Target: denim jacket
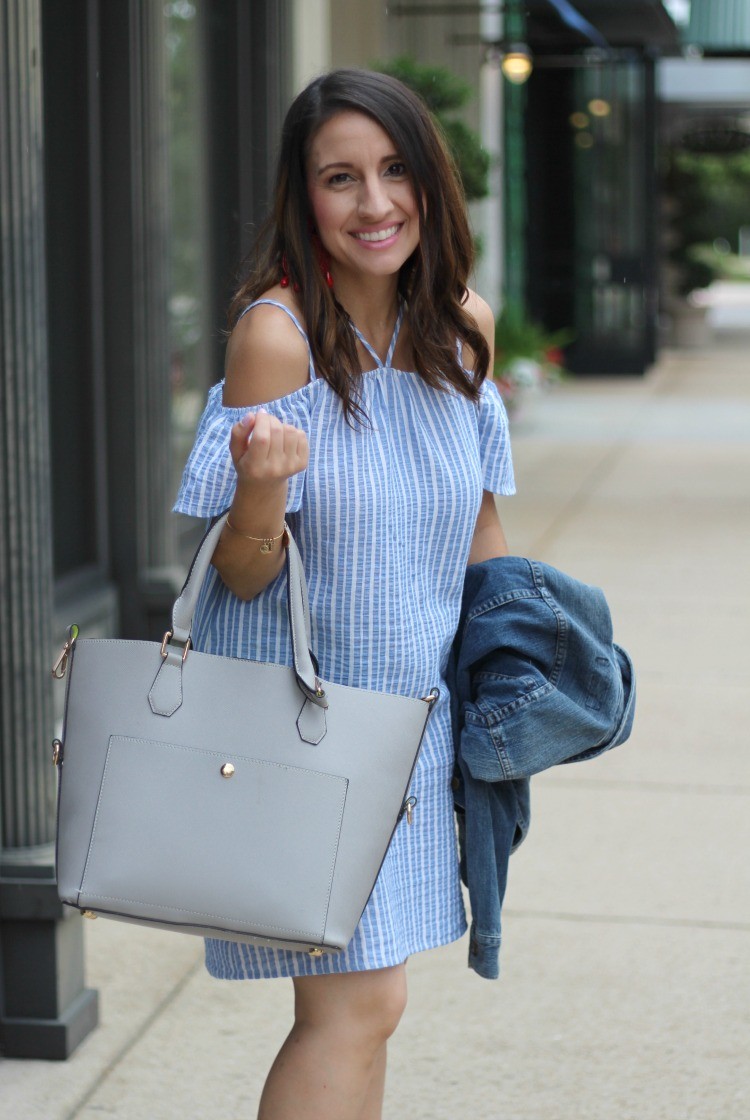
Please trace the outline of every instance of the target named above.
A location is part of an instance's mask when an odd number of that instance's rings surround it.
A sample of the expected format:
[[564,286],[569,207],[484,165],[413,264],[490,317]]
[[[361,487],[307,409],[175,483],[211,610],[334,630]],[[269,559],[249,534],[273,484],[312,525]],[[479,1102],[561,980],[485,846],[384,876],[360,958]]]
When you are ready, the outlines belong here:
[[469,891],[472,916],[468,965],[485,978],[497,978],[501,930],[501,909],[506,887],[509,855],[524,839],[530,823],[530,776],[554,765],[593,758],[628,739],[633,724],[636,680],[629,655],[613,642],[611,616],[603,593],[545,564],[518,557],[500,557],[467,568],[460,621],[454,645],[449,674],[457,763],[453,786],[461,852],[461,873]]

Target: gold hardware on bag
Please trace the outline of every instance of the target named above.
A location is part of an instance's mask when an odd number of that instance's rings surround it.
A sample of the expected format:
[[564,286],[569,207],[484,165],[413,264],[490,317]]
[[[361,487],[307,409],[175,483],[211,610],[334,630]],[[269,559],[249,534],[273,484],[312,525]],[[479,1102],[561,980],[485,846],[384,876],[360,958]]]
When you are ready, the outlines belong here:
[[439,695],[439,691],[437,688],[433,688],[427,695],[420,698],[422,701],[431,705],[438,699]]
[[62,757],[62,743],[60,739],[55,738],[52,743],[52,756],[53,764],[56,766],[60,765]]
[[408,826],[413,824],[413,813],[417,803],[417,797],[411,796],[405,801],[405,813]]
[[[173,630],[170,629],[164,633],[161,645],[161,654],[162,658],[167,658],[167,646],[173,635]],[[185,662],[189,649],[193,646],[190,638],[189,637],[182,651],[182,662]]]
[[308,950],[308,954],[312,957],[321,957],[324,953],[324,949],[313,947]]
[[222,777],[227,778],[231,778],[235,773],[235,767],[231,762],[227,762],[221,766],[220,771]]
[[67,667],[68,659],[79,633],[79,629],[77,625],[71,625],[68,631],[68,637],[52,669],[52,674],[55,679],[62,679],[65,675]]
[[82,911],[82,916],[87,919],[96,920],[98,915],[93,912],[89,910]]

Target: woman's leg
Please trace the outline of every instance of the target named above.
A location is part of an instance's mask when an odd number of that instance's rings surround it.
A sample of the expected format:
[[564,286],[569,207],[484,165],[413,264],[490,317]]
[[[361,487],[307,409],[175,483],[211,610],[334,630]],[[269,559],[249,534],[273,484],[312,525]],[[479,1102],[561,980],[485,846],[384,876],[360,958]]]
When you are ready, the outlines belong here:
[[356,1120],[381,1120],[384,1095],[386,1074],[387,1044],[384,1042],[374,1062],[371,1076],[363,1106]]
[[295,979],[295,1022],[271,1069],[261,1099],[257,1120],[379,1120],[385,1064],[385,1043],[398,1025],[406,1003],[406,977],[404,964],[393,968]]

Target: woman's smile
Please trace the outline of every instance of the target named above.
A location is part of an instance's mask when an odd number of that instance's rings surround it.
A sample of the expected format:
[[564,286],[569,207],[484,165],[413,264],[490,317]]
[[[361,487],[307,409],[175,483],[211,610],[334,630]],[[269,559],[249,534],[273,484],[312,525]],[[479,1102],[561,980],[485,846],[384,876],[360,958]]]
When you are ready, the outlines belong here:
[[401,230],[403,223],[397,223],[378,230],[364,230],[352,232],[352,235],[355,239],[375,248],[381,248],[386,247],[385,243],[392,244]]

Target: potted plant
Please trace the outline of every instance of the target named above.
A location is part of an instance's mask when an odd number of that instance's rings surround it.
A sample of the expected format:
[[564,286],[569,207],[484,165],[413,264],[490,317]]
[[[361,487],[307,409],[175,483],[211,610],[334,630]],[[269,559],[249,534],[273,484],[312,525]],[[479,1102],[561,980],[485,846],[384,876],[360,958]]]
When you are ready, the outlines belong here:
[[669,284],[668,303],[672,317],[674,342],[679,346],[702,346],[708,341],[707,305],[694,294],[709,287],[718,276],[718,270],[705,250],[713,241],[715,234],[711,227],[711,185],[700,157],[682,150],[672,150],[669,155],[665,184],[669,214],[668,280]]
[[516,411],[522,397],[542,391],[562,378],[564,371],[563,347],[572,341],[573,333],[567,330],[549,332],[529,318],[522,306],[506,305],[497,319],[495,335],[495,353],[493,376],[509,413]]

